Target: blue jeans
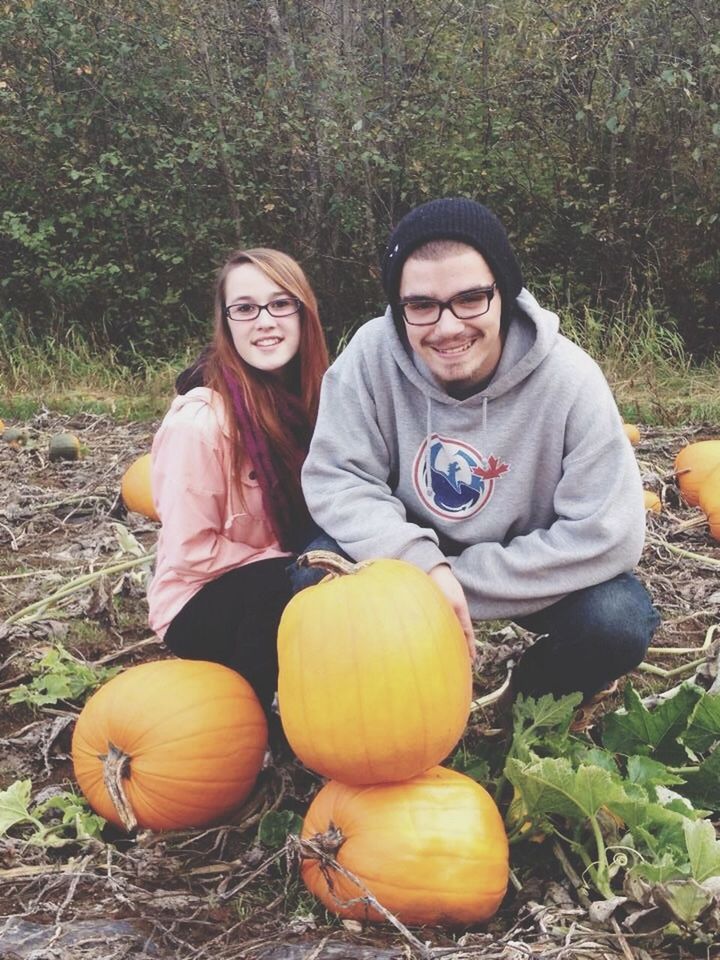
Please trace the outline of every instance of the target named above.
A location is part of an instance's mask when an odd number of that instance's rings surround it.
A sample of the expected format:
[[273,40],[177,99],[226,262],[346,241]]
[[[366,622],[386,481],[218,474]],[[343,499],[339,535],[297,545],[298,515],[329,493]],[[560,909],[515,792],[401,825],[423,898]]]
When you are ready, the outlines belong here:
[[[327,571],[317,568],[299,566],[296,559],[286,568],[290,583],[291,591],[293,595],[306,588],[319,582],[327,575]],[[339,546],[334,539],[320,531],[307,545],[300,553],[304,553],[316,550],[321,550],[333,552],[348,560],[352,560]]]
[[522,657],[513,672],[511,685],[514,694],[521,693],[535,697],[548,693],[558,696],[580,690],[586,698],[637,666],[643,659],[651,639],[661,620],[647,591],[633,573],[623,573],[610,580],[572,593],[548,607],[530,616],[514,619],[518,625],[540,636]]

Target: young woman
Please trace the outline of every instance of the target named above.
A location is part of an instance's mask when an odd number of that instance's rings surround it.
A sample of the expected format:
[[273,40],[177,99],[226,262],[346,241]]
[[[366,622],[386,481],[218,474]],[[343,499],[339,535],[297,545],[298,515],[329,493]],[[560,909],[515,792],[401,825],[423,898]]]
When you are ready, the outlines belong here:
[[329,361],[315,296],[299,264],[279,251],[260,248],[235,252],[219,272],[216,284],[214,338],[203,360],[201,378],[204,383],[175,398],[154,439],[152,450],[152,488],[161,523],[156,570],[148,592],[150,625],[178,657],[218,661],[238,671],[251,683],[266,711],[270,709],[277,682],[276,636],[279,619],[291,593],[286,567],[312,536],[313,527],[302,497],[299,477],[317,412],[320,382]]

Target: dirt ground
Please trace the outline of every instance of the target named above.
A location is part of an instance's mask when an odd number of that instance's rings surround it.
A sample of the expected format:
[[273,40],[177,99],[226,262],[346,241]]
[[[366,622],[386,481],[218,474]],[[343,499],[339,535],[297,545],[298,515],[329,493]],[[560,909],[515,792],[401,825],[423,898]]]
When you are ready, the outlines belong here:
[[[430,957],[480,956],[494,960],[530,958],[663,958],[711,955],[709,950],[624,932],[617,924],[592,924],[550,849],[526,850],[513,865],[515,880],[499,913],[488,926],[470,931],[414,930],[415,943],[393,928],[344,923],[327,914],[305,889],[292,859],[257,842],[257,824],[267,810],[289,810],[301,815],[321,782],[290,756],[267,764],[247,805],[228,822],[211,829],[155,834],[143,830],[133,839],[107,827],[102,840],[56,848],[28,845],[14,829],[0,839],[0,958],[92,958],[247,958],[327,960],[349,957],[370,960],[421,954]],[[29,441],[19,448],[0,443],[0,616],[5,620],[50,595],[73,577],[131,557],[137,548],[122,532],[127,530],[143,549],[153,547],[157,524],[125,511],[119,499],[119,478],[134,458],[148,451],[156,424],[117,424],[107,417],[40,415],[24,426]],[[31,779],[33,800],[42,799],[71,786],[70,737],[79,706],[68,701],[40,708],[7,704],[7,693],[28,679],[31,665],[57,641],[91,663],[124,667],[167,654],[146,627],[143,573],[136,568],[102,578],[84,591],[0,627],[0,790],[19,779]],[[663,513],[647,515],[648,539],[639,571],[664,619],[653,645],[664,648],[701,648],[720,615],[720,576],[702,557],[720,558],[720,545],[709,538],[706,524],[688,525],[699,513],[681,504],[672,474],[673,459],[684,443],[714,435],[709,424],[680,429],[646,428],[636,452],[646,486],[662,496]],[[482,628],[476,697],[496,689],[529,639],[520,629],[501,624]],[[637,671],[632,680],[643,698],[670,687],[686,677],[713,680],[720,642],[716,641],[699,654],[654,654],[648,662],[664,669],[682,668],[674,678]],[[63,429],[77,434],[86,451],[78,462],[49,462],[47,438]],[[466,734],[468,743],[493,726],[492,708],[475,714]],[[698,556],[680,556],[677,547]],[[607,707],[620,704],[620,692]]]

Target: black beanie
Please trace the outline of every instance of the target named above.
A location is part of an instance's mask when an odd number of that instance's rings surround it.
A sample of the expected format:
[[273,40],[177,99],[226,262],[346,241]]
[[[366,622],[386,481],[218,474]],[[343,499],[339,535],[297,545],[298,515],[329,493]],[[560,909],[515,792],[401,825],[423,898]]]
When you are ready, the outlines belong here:
[[486,206],[466,198],[443,198],[425,203],[411,210],[398,224],[390,236],[382,261],[382,282],[389,303],[394,306],[398,301],[401,273],[405,262],[412,252],[430,241],[446,239],[465,243],[479,251],[490,266],[502,297],[503,315],[508,316],[511,307],[523,286],[522,274],[504,228],[496,216]]

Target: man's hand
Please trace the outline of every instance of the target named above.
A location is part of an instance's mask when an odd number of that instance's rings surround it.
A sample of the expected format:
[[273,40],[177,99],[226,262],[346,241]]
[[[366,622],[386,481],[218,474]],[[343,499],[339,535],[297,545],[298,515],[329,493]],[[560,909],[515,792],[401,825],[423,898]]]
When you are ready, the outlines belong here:
[[476,649],[474,633],[467,603],[462,586],[456,578],[447,564],[439,564],[429,571],[429,575],[447,598],[457,616],[465,636],[471,661],[476,659]]

